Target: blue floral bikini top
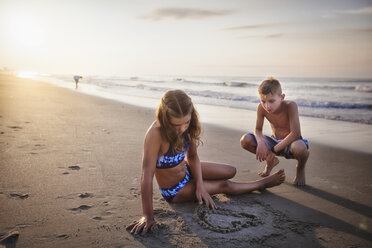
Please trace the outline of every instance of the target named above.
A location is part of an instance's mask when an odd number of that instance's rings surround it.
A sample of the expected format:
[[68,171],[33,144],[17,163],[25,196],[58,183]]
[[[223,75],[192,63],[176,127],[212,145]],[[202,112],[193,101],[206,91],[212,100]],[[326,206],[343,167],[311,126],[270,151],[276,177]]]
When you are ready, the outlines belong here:
[[170,144],[168,151],[163,155],[157,159],[156,168],[163,169],[175,167],[183,161],[187,153],[188,149],[190,145],[187,133],[184,133],[183,136],[185,140],[183,152],[177,153],[172,152],[172,145]]

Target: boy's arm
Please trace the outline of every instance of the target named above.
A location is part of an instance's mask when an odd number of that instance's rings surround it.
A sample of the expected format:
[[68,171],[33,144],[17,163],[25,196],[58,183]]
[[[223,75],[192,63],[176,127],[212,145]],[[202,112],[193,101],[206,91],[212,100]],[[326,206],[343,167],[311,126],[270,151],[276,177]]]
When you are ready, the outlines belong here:
[[288,106],[288,113],[289,119],[290,133],[280,142],[275,146],[273,148],[273,152],[278,152],[284,149],[294,141],[300,138],[301,137],[300,124],[297,104],[294,102],[290,102]]
[[256,157],[256,159],[260,161],[260,162],[265,160],[268,153],[269,152],[264,141],[262,130],[263,130],[264,118],[264,110],[260,103],[257,108],[257,114],[256,121],[255,134],[257,142]]

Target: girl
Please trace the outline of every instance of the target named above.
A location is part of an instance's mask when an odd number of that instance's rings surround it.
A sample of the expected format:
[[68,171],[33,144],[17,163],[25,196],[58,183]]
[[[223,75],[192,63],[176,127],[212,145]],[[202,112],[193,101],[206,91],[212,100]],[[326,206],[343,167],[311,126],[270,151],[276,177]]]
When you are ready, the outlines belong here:
[[152,203],[153,181],[154,173],[160,189],[160,191],[165,200],[169,202],[184,202],[197,200],[200,204],[204,203],[215,210],[216,206],[210,195],[221,193],[232,194],[241,194],[278,185],[284,181],[285,175],[283,170],[263,179],[254,182],[238,183],[228,180],[236,175],[236,168],[229,165],[204,162],[200,162],[197,152],[197,146],[199,145],[201,129],[197,112],[194,107],[190,97],[184,92],[180,90],[169,90],[163,96],[156,113],[157,119],[149,128],[145,136],[144,145],[141,185],[142,204],[143,214],[142,218],[136,221],[127,227],[133,234],[146,233],[154,223],[153,205]]

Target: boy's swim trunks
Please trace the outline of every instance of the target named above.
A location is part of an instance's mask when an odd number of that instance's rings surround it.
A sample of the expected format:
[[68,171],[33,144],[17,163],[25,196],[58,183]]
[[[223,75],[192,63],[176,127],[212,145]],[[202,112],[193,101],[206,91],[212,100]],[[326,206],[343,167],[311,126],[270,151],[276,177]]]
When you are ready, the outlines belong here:
[[[264,141],[268,149],[272,151],[272,148],[282,140],[280,140],[277,139],[272,136],[271,137],[264,135],[263,134],[264,140]],[[287,146],[287,147],[280,151],[275,153],[276,155],[285,157],[287,159],[293,159],[294,157],[292,153],[290,151],[291,145],[293,142],[292,143]],[[254,142],[255,142],[257,148],[257,141],[255,136],[253,133],[249,133],[249,134]],[[297,139],[303,141],[308,149],[309,147],[308,141],[307,140],[300,137],[300,139]]]

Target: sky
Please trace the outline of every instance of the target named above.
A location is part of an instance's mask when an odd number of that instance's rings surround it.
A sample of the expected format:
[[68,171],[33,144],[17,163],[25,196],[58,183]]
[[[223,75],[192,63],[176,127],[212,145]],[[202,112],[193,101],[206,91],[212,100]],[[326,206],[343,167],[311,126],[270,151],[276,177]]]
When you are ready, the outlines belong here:
[[372,0],[331,0],[327,1],[287,0],[232,0],[226,1],[218,0],[188,1],[172,0],[136,0],[0,0],[0,67],[20,71],[33,71],[50,74],[121,75],[135,76],[144,75],[217,76],[334,77],[361,78],[372,78]]

